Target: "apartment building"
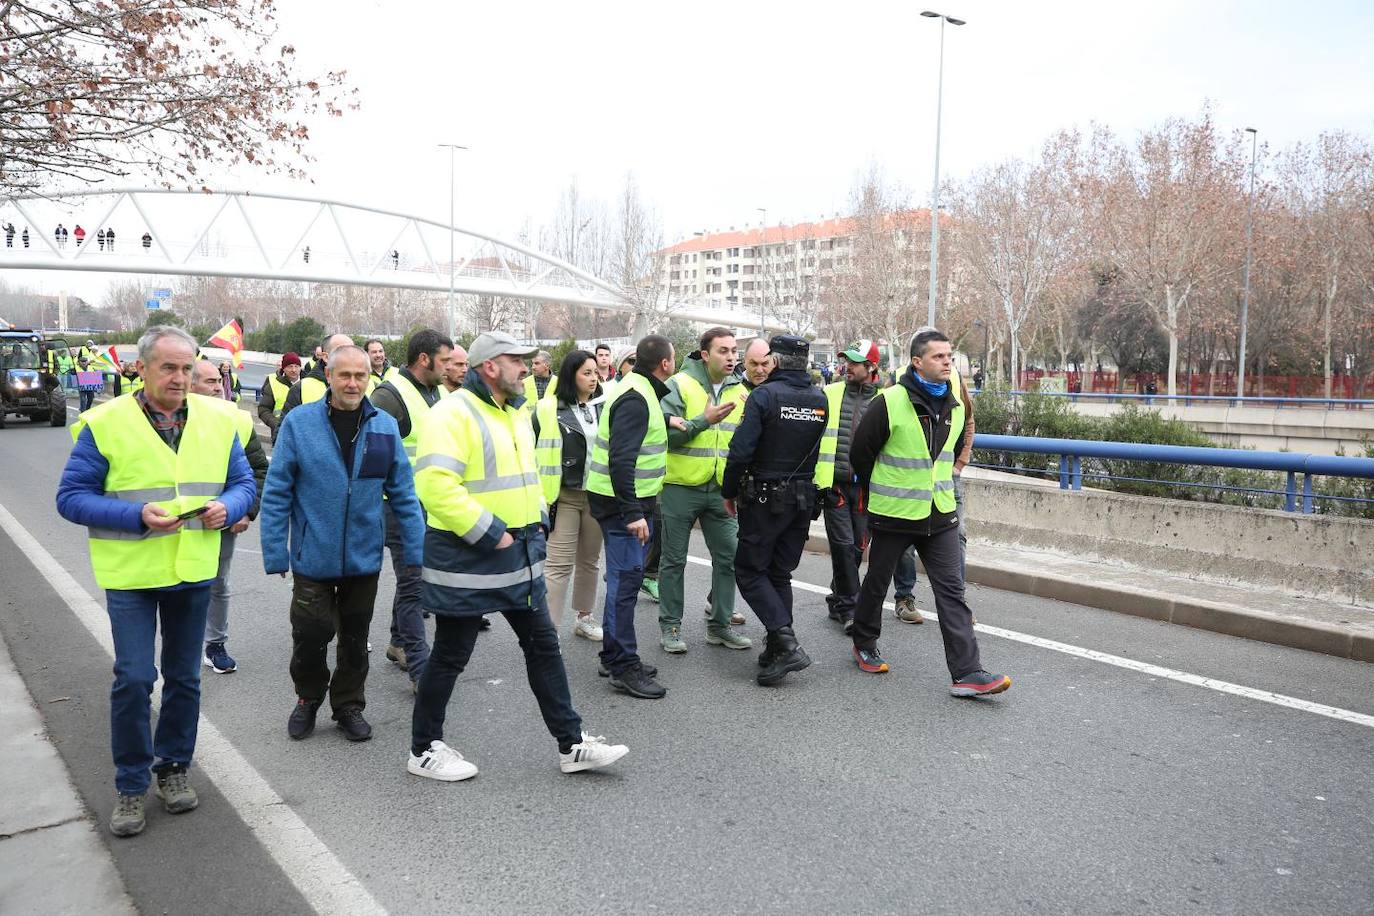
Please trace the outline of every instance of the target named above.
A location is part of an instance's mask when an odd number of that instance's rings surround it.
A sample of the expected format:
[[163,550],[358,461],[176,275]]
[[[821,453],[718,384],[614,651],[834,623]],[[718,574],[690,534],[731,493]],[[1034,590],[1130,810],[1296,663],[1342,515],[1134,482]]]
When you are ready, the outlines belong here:
[[[828,292],[840,278],[858,269],[858,234],[871,231],[854,217],[838,217],[814,222],[776,225],[698,234],[658,252],[658,287],[671,301],[750,316],[763,313],[772,318],[786,317],[798,324],[818,313]],[[889,215],[884,221],[887,231],[905,233],[916,239],[929,228],[928,210],[911,210]],[[911,258],[911,271],[923,271],[923,256]]]

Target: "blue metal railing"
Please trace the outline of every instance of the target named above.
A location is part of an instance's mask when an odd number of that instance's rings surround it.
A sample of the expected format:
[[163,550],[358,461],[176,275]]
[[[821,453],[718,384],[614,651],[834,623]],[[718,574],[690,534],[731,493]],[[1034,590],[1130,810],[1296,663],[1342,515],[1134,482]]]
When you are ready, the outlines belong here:
[[[1081,490],[1083,478],[1082,459],[1086,458],[1228,468],[1287,473],[1286,489],[1282,491],[1203,484],[1215,489],[1284,495],[1286,511],[1314,512],[1314,499],[1325,498],[1345,501],[1368,502],[1359,498],[1317,496],[1312,487],[1313,476],[1374,479],[1374,458],[1331,456],[1221,448],[1180,446],[1013,436],[976,433],[974,448],[999,451],[1059,456],[1059,484],[1061,489]],[[1115,478],[1175,486],[1199,486],[1187,482],[1146,480],[1142,478]],[[1109,475],[1088,475],[1111,479]]]
[[[1214,403],[1238,406],[1306,407],[1338,408],[1351,410],[1374,409],[1374,399],[1312,398],[1297,398],[1252,396],[1183,394],[1177,395],[1100,392],[1071,392],[1014,390],[1007,393],[1013,397],[1036,396],[1066,398],[1072,401],[1086,401],[1110,403],[1137,402],[1152,406],[1156,401],[1165,404],[1181,402],[1185,406],[1190,406],[1194,403]],[[982,391],[973,391],[975,396]]]

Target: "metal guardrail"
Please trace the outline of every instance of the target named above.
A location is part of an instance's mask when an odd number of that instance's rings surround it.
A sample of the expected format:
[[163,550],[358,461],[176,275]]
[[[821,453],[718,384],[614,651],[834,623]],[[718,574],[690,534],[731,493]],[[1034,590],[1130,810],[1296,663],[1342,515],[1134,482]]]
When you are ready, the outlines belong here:
[[1180,402],[1189,407],[1194,403],[1216,403],[1237,406],[1309,407],[1320,406],[1330,409],[1339,408],[1352,410],[1374,409],[1374,399],[1312,398],[1296,398],[1253,396],[1183,394],[1175,395],[1099,392],[1070,392],[1015,390],[1008,392],[1012,397],[1037,396],[1067,398],[1071,401],[1081,400],[1110,403],[1137,402],[1152,405],[1157,401],[1167,404]]
[[[1344,497],[1321,497],[1313,492],[1312,481],[1314,476],[1374,479],[1374,458],[1331,456],[1221,448],[1163,445],[1012,436],[975,433],[974,448],[1000,451],[1059,456],[1059,484],[1061,489],[1081,491],[1083,478],[1082,459],[1087,458],[1229,468],[1287,473],[1285,491],[1253,491],[1285,496],[1285,511],[1314,512],[1314,499]],[[1176,486],[1176,481],[1145,481]],[[1302,478],[1300,490],[1298,483],[1299,474]],[[1215,487],[1222,490],[1240,488]]]

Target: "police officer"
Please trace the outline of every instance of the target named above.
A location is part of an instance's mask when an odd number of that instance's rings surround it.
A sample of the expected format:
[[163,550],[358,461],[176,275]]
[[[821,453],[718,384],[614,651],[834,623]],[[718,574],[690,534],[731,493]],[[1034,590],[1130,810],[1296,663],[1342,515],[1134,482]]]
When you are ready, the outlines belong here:
[[737,587],[767,631],[766,646],[759,659],[758,683],[764,686],[779,683],[788,672],[803,670],[812,660],[799,646],[793,630],[791,574],[798,564],[808,536],[810,521],[819,516],[819,497],[815,477],[828,415],[826,395],[811,385],[808,369],[809,342],[799,336],[774,336],[769,343],[776,365],[766,381],[750,393],[739,425],[731,442],[721,489],[727,512],[739,520],[738,546],[735,559]]

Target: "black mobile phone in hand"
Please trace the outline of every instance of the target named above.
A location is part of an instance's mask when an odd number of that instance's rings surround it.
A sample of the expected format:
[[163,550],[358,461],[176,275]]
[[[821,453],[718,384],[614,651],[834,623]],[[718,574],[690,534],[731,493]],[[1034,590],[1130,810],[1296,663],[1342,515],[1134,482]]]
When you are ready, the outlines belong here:
[[205,513],[208,509],[208,505],[206,505],[177,515],[177,518],[181,520],[187,520]]

